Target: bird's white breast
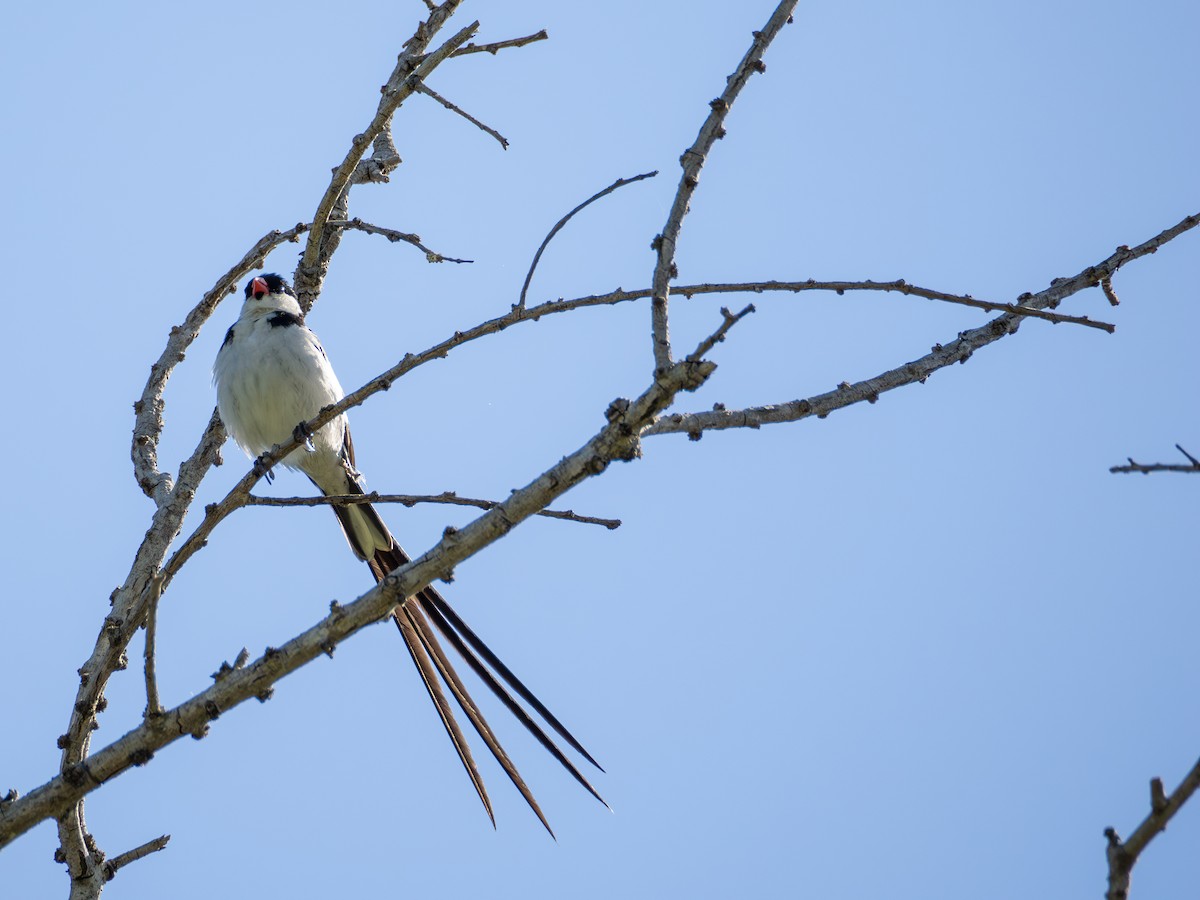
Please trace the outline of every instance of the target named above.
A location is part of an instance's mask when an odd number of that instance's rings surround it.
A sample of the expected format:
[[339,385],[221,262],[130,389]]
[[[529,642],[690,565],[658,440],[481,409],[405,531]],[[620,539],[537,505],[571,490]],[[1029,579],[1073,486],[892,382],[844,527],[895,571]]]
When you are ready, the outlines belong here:
[[[218,354],[214,370],[220,414],[234,440],[251,458],[290,438],[297,425],[314,417],[322,407],[341,399],[344,393],[314,334],[304,324],[271,324],[272,311],[245,315],[234,325],[233,334]],[[344,416],[340,416],[313,436],[320,457],[340,454],[345,426]],[[284,459],[284,465],[308,470],[307,451],[301,448]]]

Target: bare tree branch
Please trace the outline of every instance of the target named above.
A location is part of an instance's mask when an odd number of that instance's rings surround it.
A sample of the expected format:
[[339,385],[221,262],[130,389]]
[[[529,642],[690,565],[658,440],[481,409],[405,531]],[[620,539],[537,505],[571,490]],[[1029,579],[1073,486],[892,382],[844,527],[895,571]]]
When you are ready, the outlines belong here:
[[780,291],[800,292],[810,290],[833,291],[840,295],[848,291],[892,291],[923,298],[976,308],[989,312],[1003,312],[1014,315],[1040,319],[1054,323],[1074,324],[1106,331],[1111,334],[1115,331],[1115,324],[1093,320],[1086,316],[1072,316],[1029,307],[1019,301],[1010,303],[977,299],[969,295],[957,295],[910,284],[903,279],[890,282],[860,281],[830,281],[820,282],[810,279],[804,282],[781,282],[739,283],[675,287],[674,292],[690,297],[693,293],[755,292]]
[[[290,507],[306,507],[326,505],[347,505],[389,503],[397,503],[409,507],[422,503],[433,503],[466,506],[483,509],[491,509],[498,505],[498,501],[462,497],[450,490],[437,495],[406,495],[370,493],[350,495],[332,495],[317,497],[274,498],[250,494],[246,499],[245,506]],[[622,525],[621,520],[580,515],[571,510],[562,511],[545,509],[538,512],[538,516],[588,524],[599,525],[614,531]]]
[[570,211],[555,224],[542,242],[534,256],[524,282],[517,306],[524,308],[526,304],[526,295],[536,268],[545,249],[558,232],[579,212],[591,204],[623,186],[657,176],[656,170],[627,178],[619,178],[607,187],[593,195]]
[[162,708],[158,692],[155,668],[155,652],[158,602],[161,597],[162,581],[161,577],[156,577],[150,584],[145,627],[144,671],[147,699],[147,703],[144,715],[149,717],[161,714]]
[[677,240],[703,165],[715,141],[725,136],[724,119],[752,73],[767,70],[761,56],[785,24],[790,22],[798,0],[782,0],[761,32],[756,32],[751,46],[731,76],[722,95],[710,103],[711,112],[701,127],[694,144],[680,157],[683,174],[664,228],[652,243],[657,259],[651,283],[652,295],[652,326],[655,368],[664,369],[672,363],[668,319],[669,282],[678,275],[675,260]]
[[104,875],[106,881],[112,881],[119,869],[131,863],[142,859],[151,854],[165,849],[171,838],[170,834],[165,834],[151,840],[133,849],[104,862]]
[[755,306],[751,303],[736,314],[731,313],[728,308],[723,307],[719,310],[723,318],[722,325],[711,335],[700,344],[687,358],[690,362],[699,361],[704,355],[711,351],[716,344],[722,342],[729,330],[743,318],[756,311]]
[[1106,900],[1127,900],[1132,870],[1141,854],[1156,836],[1162,832],[1175,815],[1200,786],[1200,760],[1192,768],[1170,796],[1166,796],[1160,779],[1156,778],[1151,780],[1151,811],[1125,842],[1121,842],[1114,828],[1108,827],[1104,833],[1107,840],[1106,856],[1109,870]]
[[509,141],[497,131],[476,118],[423,83],[417,85],[417,91],[430,97],[447,109],[464,118],[499,142],[503,149],[507,150]]
[[447,0],[433,10],[406,44],[391,75],[382,90],[383,95],[373,119],[363,132],[355,136],[344,160],[334,171],[330,184],[318,205],[303,256],[295,274],[295,288],[302,310],[307,312],[319,296],[332,252],[336,248],[337,230],[327,232],[327,225],[337,207],[341,206],[344,219],[345,197],[367,145],[377,141],[386,131],[395,112],[433,70],[475,34],[480,24],[476,21],[461,30],[432,53],[424,55],[425,48],[462,1]]
[[1065,299],[1108,278],[1129,262],[1156,252],[1158,248],[1200,224],[1200,214],[1194,214],[1132,249],[1123,245],[1107,258],[1072,277],[1055,279],[1049,287],[1035,294],[1020,296],[1021,314],[1007,313],[978,328],[962,332],[946,345],[938,344],[925,356],[869,379],[852,384],[843,381],[835,391],[776,405],[730,410],[721,407],[707,412],[679,413],[666,416],[647,430],[646,436],[682,432],[697,440],[703,431],[742,427],[757,428],[766,424],[796,421],[814,415],[821,419],[833,411],[863,401],[874,403],[883,392],[927,379],[935,371],[956,362],[963,363],[978,349],[1017,331],[1024,309],[1054,309]]
[[392,243],[403,242],[413,245],[425,253],[427,262],[434,263],[448,262],[462,264],[471,264],[473,260],[448,257],[434,251],[424,245],[419,235],[382,227],[367,223],[356,217],[349,220],[332,220],[328,223],[331,228],[360,231],[369,234],[382,236]]
[[1120,302],[1113,288],[1110,278],[1105,278],[1100,280],[1100,285],[1105,296],[1111,306],[1118,306]]
[[1186,451],[1180,444],[1175,444],[1176,449],[1188,459],[1188,464],[1170,464],[1164,463],[1142,464],[1136,463],[1132,458],[1128,458],[1128,464],[1110,467],[1110,473],[1137,473],[1148,474],[1154,472],[1176,472],[1191,473],[1200,472],[1200,460]]
[[455,57],[484,52],[494,55],[501,49],[522,47],[535,42],[548,39],[548,32],[544,29],[524,37],[477,45],[471,42],[450,55]]
[[[902,279],[887,282],[865,281],[820,281],[809,279],[803,281],[772,281],[691,284],[673,287],[673,293],[687,297],[715,293],[749,293],[831,291],[841,295],[848,291],[892,292],[981,309],[989,312],[1000,311],[1014,315],[1040,319],[1054,323],[1073,324],[1099,329],[1111,333],[1115,332],[1115,325],[1081,316],[1073,316],[1025,306],[1022,301],[1010,303],[977,299],[969,295],[957,295],[911,284]],[[619,289],[604,295],[592,296],[613,303],[649,297],[653,292],[648,289],[625,291]]]

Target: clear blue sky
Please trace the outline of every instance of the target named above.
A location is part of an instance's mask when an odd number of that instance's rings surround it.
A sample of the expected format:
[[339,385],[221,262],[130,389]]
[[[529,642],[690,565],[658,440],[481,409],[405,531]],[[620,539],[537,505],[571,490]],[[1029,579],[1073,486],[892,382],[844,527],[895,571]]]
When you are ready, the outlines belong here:
[[[496,711],[491,716],[560,836],[552,843],[489,760],[485,772],[500,823],[492,832],[390,626],[373,628],[278,686],[274,700],[222,716],[204,743],[178,743],[88,800],[88,825],[110,854],[169,831],[170,849],[121,872],[106,897],[330,896],[991,898],[1100,896],[1104,886],[1103,827],[1127,833],[1147,812],[1149,777],[1174,785],[1199,754],[1195,477],[1109,475],[1108,465],[1196,451],[1196,233],[1120,274],[1116,310],[1097,293],[1072,299],[1066,311],[1115,321],[1117,334],[1038,322],[920,385],[816,422],[647,442],[643,461],[619,466],[564,498],[576,511],[624,519],[620,531],[534,521],[459,570],[450,599],[583,739],[609,771],[595,782],[616,813],[598,807]],[[81,665],[152,512],[130,475],[131,406],[170,327],[264,231],[306,220],[425,6],[416,0],[333,15],[327,3],[26,5],[9,10],[0,42],[8,213],[2,220],[10,439],[0,444],[8,485],[1,531],[8,561],[0,658],[0,789],[30,790],[53,773]],[[1073,273],[1200,210],[1195,3],[803,3],[733,113],[704,173],[679,249],[681,281],[893,278],[1004,301]],[[683,150],[772,3],[467,3],[457,24],[482,19],[481,41],[550,30],[550,42],[443,66],[431,85],[508,136],[509,150],[420,96],[398,115],[395,140],[405,161],[389,186],[358,188],[352,212],[475,264],[431,266],[413,248],[349,234],[311,319],[348,388],[453,332],[508,309],[543,234],[570,207],[616,178],[658,168],[664,175],[614,194],[573,222],[546,254],[530,295],[537,300],[646,285]],[[550,319],[479,343],[414,373],[352,415],[360,464],[375,489],[504,497],[593,434],[609,401],[641,391],[650,372],[649,308],[631,305]],[[201,690],[222,660],[280,642],[371,585],[324,510],[255,509],[236,516],[174,584],[162,608],[159,667],[168,704]],[[686,408],[789,401],[889,369],[984,321],[984,314],[907,297],[756,296],[758,311],[712,354],[720,370]],[[224,304],[169,385],[163,461],[173,467],[190,451],[213,406],[209,363],[238,306]],[[1187,808],[1135,870],[1134,897],[1193,895],[1200,884],[1200,808]],[[0,893],[15,899],[66,896],[53,827],[45,824],[0,854]],[[422,550],[469,511],[428,507],[384,511],[411,550]],[[134,669],[112,681],[100,743],[136,724],[145,701]],[[722,298],[674,304],[679,347],[714,327]],[[246,468],[232,445],[199,502],[215,500]],[[294,496],[308,485],[285,473],[269,491]],[[284,247],[268,265],[290,274],[296,248]]]

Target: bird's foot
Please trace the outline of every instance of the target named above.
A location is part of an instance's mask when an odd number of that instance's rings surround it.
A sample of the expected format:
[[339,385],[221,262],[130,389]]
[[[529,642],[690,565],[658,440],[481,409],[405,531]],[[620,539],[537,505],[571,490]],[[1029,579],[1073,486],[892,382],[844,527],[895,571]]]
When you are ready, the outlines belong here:
[[274,479],[274,474],[271,470],[270,466],[265,460],[266,452],[255,459],[253,463],[252,470],[255,476],[259,478],[265,478],[268,484],[272,483]]
[[295,428],[293,432],[293,438],[304,446],[307,452],[312,453],[316,452],[312,439],[312,432],[308,427],[306,422],[301,422]]

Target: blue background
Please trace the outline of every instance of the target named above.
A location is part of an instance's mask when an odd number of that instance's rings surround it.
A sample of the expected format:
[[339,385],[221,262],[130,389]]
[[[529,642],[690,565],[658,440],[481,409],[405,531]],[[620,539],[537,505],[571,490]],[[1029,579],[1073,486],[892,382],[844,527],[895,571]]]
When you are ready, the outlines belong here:
[[[585,795],[498,709],[490,716],[560,836],[551,842],[490,760],[483,761],[500,828],[488,825],[390,625],[373,628],[279,685],[273,700],[223,715],[204,742],[176,744],[88,799],[88,825],[110,855],[169,831],[169,849],[122,871],[105,896],[127,898],[246,896],[736,897],[1096,897],[1104,890],[1104,826],[1128,833],[1147,812],[1150,776],[1174,786],[1199,752],[1195,477],[1109,475],[1124,458],[1175,460],[1174,442],[1200,453],[1195,417],[1198,240],[1193,232],[1117,276],[1118,309],[1093,290],[1063,310],[1117,322],[1117,334],[1034,321],[965,364],[822,421],[646,441],[644,460],[612,468],[563,499],[578,512],[624,519],[620,531],[535,520],[460,568],[449,598],[607,766],[596,782],[615,814]],[[307,220],[425,6],[412,1],[335,13],[326,3],[30,5],[10,9],[0,43],[7,215],[1,219],[8,438],[4,443],[6,584],[0,657],[0,788],[27,791],[54,774],[77,674],[152,513],[127,461],[131,408],[172,324],[267,230]],[[892,278],[1003,301],[1039,289],[1200,210],[1195,3],[1008,2],[804,3],[733,111],[706,167],[679,245],[680,281]],[[347,387],[515,302],[533,251],[560,215],[619,176],[664,171],[587,209],[551,244],[531,287],[530,302],[646,285],[684,150],[771,3],[468,3],[442,35],[481,17],[481,42],[550,30],[549,42],[444,64],[430,84],[511,139],[509,151],[426,98],[412,97],[395,119],[402,164],[389,185],[356,188],[351,213],[408,232],[473,266],[428,265],[414,248],[349,233],[311,319]],[[612,398],[640,393],[650,373],[649,309],[645,302],[555,316],[473,344],[410,375],[352,414],[360,466],[377,490],[504,497],[590,437]],[[167,704],[202,690],[221,661],[280,642],[371,585],[324,510],[248,509],[229,521],[174,583],[161,608],[158,667]],[[986,320],[984,313],[891,295],[753,296],[759,310],[711,354],[720,370],[682,409],[790,401],[898,366]],[[209,364],[238,304],[223,304],[169,384],[162,461],[170,469],[189,453],[214,404]],[[1188,894],[1200,881],[1200,813],[1187,807],[1135,870],[1134,897]],[[65,896],[53,825],[44,824],[0,854],[5,897]],[[411,550],[421,551],[470,510],[428,506],[384,511]],[[113,679],[99,743],[136,725],[145,702],[136,668]],[[738,298],[697,298],[672,304],[676,348],[692,346]],[[220,497],[247,466],[232,444],[196,502]],[[290,276],[298,247],[287,245],[268,264]],[[271,493],[305,494],[304,480],[282,474]]]

